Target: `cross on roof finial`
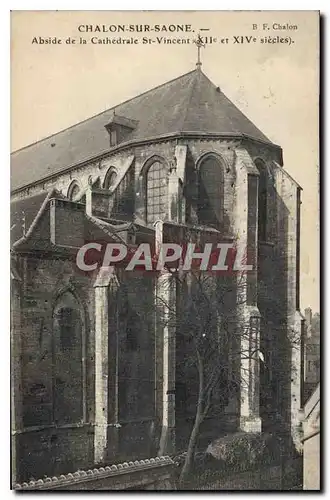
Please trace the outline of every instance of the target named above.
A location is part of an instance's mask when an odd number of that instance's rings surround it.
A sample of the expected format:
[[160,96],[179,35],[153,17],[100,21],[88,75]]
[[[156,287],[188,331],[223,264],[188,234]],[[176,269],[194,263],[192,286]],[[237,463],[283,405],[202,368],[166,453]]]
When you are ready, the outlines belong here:
[[199,70],[201,68],[202,64],[200,58],[200,51],[201,47],[205,48],[205,43],[204,43],[200,34],[200,32],[197,37],[197,39],[193,40],[197,47],[197,61],[196,66]]

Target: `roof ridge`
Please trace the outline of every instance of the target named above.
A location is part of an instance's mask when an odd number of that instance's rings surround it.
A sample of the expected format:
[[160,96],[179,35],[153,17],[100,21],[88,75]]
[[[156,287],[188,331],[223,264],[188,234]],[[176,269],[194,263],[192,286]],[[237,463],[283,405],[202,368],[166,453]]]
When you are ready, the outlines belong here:
[[214,88],[217,88],[217,85],[215,84],[214,83],[202,70],[199,70],[199,74],[203,75],[204,78],[207,79]]
[[183,131],[184,130],[184,126],[189,110],[190,104],[192,97],[194,89],[195,88],[198,76],[201,71],[199,70],[194,70],[195,72],[195,77],[190,84],[190,92],[189,90],[188,97],[185,112],[183,116],[183,121],[182,119],[181,127],[179,130]]
[[273,144],[273,142],[262,132],[260,130],[258,126],[254,124],[254,122],[244,113],[240,107],[223,92],[221,86],[217,85],[214,82],[213,84],[212,80],[201,70],[198,72],[203,75],[203,76],[211,85],[215,90],[219,89],[219,94],[220,94],[226,99],[227,103],[228,103],[236,108],[246,120],[262,133],[269,143]]
[[258,126],[254,124],[254,122],[242,111],[240,107],[233,102],[224,92],[223,93],[220,87],[220,91],[222,95],[226,100],[226,101],[237,109],[245,119],[259,131],[261,132],[268,142],[272,144],[272,141],[262,132],[260,130]]
[[265,138],[266,138],[269,143],[273,144],[273,142],[263,133],[265,132],[261,132],[258,126],[254,124],[254,123],[242,110],[239,106],[235,104],[235,102],[228,97],[222,90],[220,86],[216,86],[208,77],[208,76],[203,73],[204,77],[213,85],[215,89],[219,89],[219,93],[221,93],[223,97],[227,100],[227,102],[234,106],[244,117],[251,124],[260,131]]
[[172,83],[180,79],[181,78],[197,71],[196,69],[180,75],[170,80],[149,89],[124,101],[118,103],[109,108],[95,114],[85,119],[75,123],[59,131],[49,135],[11,152],[11,155],[13,155],[41,142],[46,141],[46,140],[57,136],[63,132],[67,131],[83,123],[85,123],[107,112],[115,109],[118,107],[128,103],[133,100],[145,95],[148,93]]

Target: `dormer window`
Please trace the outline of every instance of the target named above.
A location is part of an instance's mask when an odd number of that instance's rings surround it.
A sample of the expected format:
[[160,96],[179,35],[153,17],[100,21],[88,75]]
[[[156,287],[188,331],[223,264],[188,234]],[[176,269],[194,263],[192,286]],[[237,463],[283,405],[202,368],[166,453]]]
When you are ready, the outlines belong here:
[[138,121],[134,120],[121,116],[114,114],[109,123],[104,126],[109,134],[110,140],[110,147],[114,147],[120,143],[128,139],[132,132],[136,128]]
[[110,147],[113,147],[117,145],[117,131],[116,129],[112,129],[110,132]]

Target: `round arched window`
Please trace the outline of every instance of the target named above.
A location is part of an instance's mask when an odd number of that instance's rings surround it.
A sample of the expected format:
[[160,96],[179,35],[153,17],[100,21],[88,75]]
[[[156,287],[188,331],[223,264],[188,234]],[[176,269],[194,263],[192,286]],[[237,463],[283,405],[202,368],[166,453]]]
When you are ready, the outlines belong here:
[[68,198],[72,201],[76,201],[79,199],[80,195],[80,188],[77,182],[74,181],[70,186],[68,190]]
[[54,306],[53,313],[52,349],[53,365],[53,384],[54,418],[55,422],[62,424],[67,423],[80,422],[83,417],[83,361],[84,357],[83,346],[84,327],[83,312],[80,305],[74,295],[68,291],[58,297]]
[[168,180],[165,165],[159,161],[155,161],[149,168],[146,175],[146,205],[147,223],[151,224],[152,223],[159,219],[163,220],[166,219],[167,193],[167,186]]
[[200,165],[199,170],[199,183],[198,206],[198,215],[199,223],[210,226],[218,227],[223,219],[223,205],[224,173],[223,165],[221,163],[215,156],[211,155],[205,158]]
[[105,177],[104,184],[103,188],[104,187],[106,189],[111,189],[114,187],[117,177],[117,173],[114,169],[110,168]]

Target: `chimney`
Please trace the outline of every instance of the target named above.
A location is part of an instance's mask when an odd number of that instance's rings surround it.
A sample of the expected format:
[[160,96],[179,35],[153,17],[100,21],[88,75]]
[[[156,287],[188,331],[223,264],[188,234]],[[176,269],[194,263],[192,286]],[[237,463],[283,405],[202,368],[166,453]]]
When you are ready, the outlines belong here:
[[311,331],[312,319],[312,309],[310,308],[306,308],[305,311],[305,317],[306,331],[306,335],[308,338],[311,337],[312,333]]
[[305,311],[305,317],[306,323],[309,327],[311,325],[312,321],[312,309],[310,308],[306,308]]

